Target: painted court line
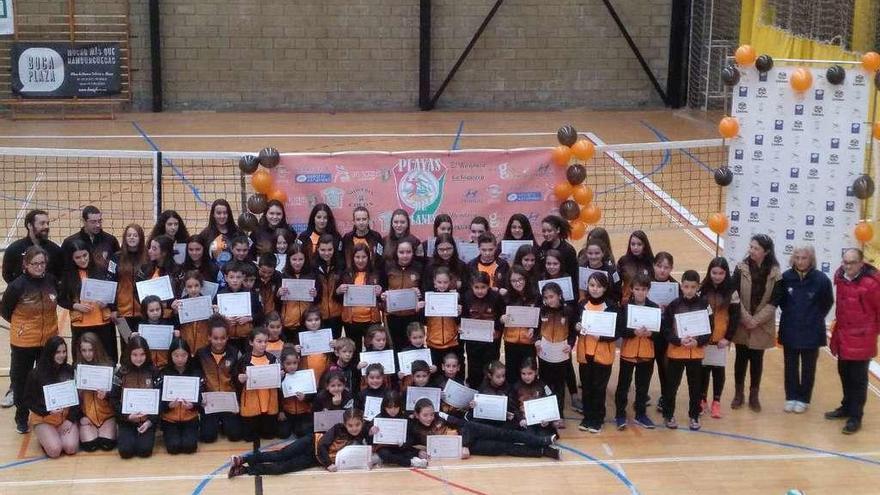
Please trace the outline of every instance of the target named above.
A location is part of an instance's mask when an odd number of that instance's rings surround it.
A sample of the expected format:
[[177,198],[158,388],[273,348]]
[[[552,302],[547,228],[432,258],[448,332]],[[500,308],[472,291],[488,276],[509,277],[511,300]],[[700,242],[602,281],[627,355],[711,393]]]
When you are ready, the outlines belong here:
[[4,249],[9,245],[15,235],[19,225],[23,219],[28,209],[29,209],[39,183],[45,179],[45,172],[39,172],[32,183],[26,198],[24,198],[20,207],[12,224],[8,230],[2,245]]
[[449,481],[443,478],[432,475],[428,473],[421,469],[410,468],[411,472],[441,483],[448,487],[452,487],[475,495],[487,495],[486,493],[470,488],[466,486]]
[[[880,451],[824,453],[821,451],[799,454],[731,455],[716,455],[669,457],[625,458],[615,459],[615,463],[623,465],[659,465],[677,463],[761,462],[772,461],[810,461],[833,458],[848,460],[880,456]],[[82,485],[163,482],[226,479],[226,474],[219,471],[229,468],[227,464],[210,475],[183,475],[58,479],[0,481],[0,487],[20,487],[65,484]],[[603,461],[584,460],[571,461],[542,461],[447,465],[440,467],[430,467],[418,470],[431,473],[442,470],[457,471],[469,471],[493,469],[543,468],[577,468],[585,466],[600,466]],[[306,476],[342,476],[363,474],[367,471],[345,471],[333,473],[315,469],[282,475],[287,477]],[[379,474],[395,474],[410,471],[410,468],[383,468],[375,472]],[[0,469],[37,461],[43,458],[18,461],[4,465],[0,465]]]
[[[151,137],[155,139],[191,139],[258,138],[297,138],[320,139],[356,138],[426,138],[435,137],[440,138],[457,137],[525,137],[556,136],[556,132],[495,132],[473,133],[438,133],[294,133],[272,134],[152,134]],[[136,134],[118,134],[113,135],[25,135],[3,136],[0,140],[11,139],[75,139],[84,140],[107,139],[138,139],[143,136]]]

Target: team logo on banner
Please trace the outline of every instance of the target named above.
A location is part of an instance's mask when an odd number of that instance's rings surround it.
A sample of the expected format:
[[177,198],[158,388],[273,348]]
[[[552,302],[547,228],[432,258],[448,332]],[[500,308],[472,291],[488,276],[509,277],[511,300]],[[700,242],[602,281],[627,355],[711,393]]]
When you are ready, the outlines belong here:
[[401,158],[393,168],[393,172],[396,183],[396,189],[399,203],[403,209],[407,211],[413,224],[431,224],[442,202],[444,186],[446,181],[447,168],[439,158]]

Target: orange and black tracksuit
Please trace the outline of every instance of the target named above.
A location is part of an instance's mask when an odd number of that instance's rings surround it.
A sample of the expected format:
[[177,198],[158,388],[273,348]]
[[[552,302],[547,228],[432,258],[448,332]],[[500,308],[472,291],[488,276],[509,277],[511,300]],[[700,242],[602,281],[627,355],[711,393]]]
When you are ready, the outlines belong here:
[[314,271],[317,280],[316,289],[321,291],[315,301],[319,306],[321,312],[322,324],[323,328],[331,328],[334,340],[340,338],[342,333],[343,297],[335,292],[342,278],[342,274],[337,265],[325,263],[322,259],[318,259],[315,264]]
[[[409,266],[402,267],[393,262],[389,262],[383,273],[381,285],[385,291],[408,289],[419,289],[422,285],[422,266],[414,260]],[[407,325],[414,321],[419,321],[419,312],[415,310],[408,310],[393,313],[387,311],[387,325],[394,349],[400,349],[408,343],[406,332]]]
[[[189,454],[196,452],[199,436],[199,404],[195,403],[191,409],[187,409],[182,406],[171,407],[171,402],[164,401],[160,402],[160,415],[164,441],[168,454]],[[167,376],[186,376],[199,378],[200,383],[199,396],[201,403],[201,393],[204,388],[204,380],[199,369],[194,366],[189,366],[182,372],[178,371],[172,363],[164,368],[160,377],[160,382]]]
[[[157,370],[161,370],[170,361],[169,356],[169,349],[155,349],[151,348],[150,351],[152,361]],[[136,333],[141,325],[165,325],[174,326],[175,320],[163,318],[156,321],[149,321],[143,317],[133,329],[131,330]]]
[[365,236],[360,236],[353,230],[347,233],[342,237],[342,242],[341,251],[346,265],[352,267],[354,266],[352,259],[354,248],[359,245],[367,246],[372,253],[371,260],[377,260],[381,259],[383,250],[382,245],[382,237],[380,233],[370,229]]
[[[403,467],[411,467],[411,460],[419,456],[419,451],[412,445],[415,438],[412,432],[407,427],[407,433],[405,442],[401,445],[396,445],[374,444],[372,435],[368,437],[368,442],[373,445],[373,449],[376,455],[381,459],[383,464],[388,465],[395,465]],[[395,419],[408,421],[404,411],[399,411],[397,416],[390,416],[385,411],[381,411],[376,417],[386,419]],[[372,429],[373,422],[371,421],[364,425],[364,429],[368,432]]]
[[[722,288],[712,285],[701,289],[701,296],[705,298],[711,309],[710,319],[713,325],[709,344],[716,345],[723,339],[731,342],[738,326],[740,314],[740,302],[738,292],[733,288]],[[704,365],[702,369],[702,400],[708,400],[708,390],[711,377],[713,388],[713,400],[720,401],[725,382],[725,367]]]
[[[87,418],[91,425],[98,429],[108,420],[115,418],[115,411],[109,397],[110,390],[104,391],[105,397],[102,399],[98,397],[98,392],[93,390],[85,390],[78,390],[80,405],[81,416]],[[99,437],[89,442],[80,442],[80,447],[87,452],[92,452],[100,448],[106,451],[112,450],[116,444],[115,439]],[[111,363],[93,363],[81,362],[80,364],[99,366],[111,366]]]
[[591,267],[588,263],[581,266],[578,271],[578,302],[585,300],[588,295],[587,290],[580,287],[587,287],[588,283],[588,279],[586,280],[581,278],[580,268],[583,268],[604,273],[608,279],[609,285],[606,291],[606,298],[611,301],[616,302],[621,300],[621,278],[616,268],[611,261],[603,262],[601,266],[597,268]]
[[240,397],[240,414],[242,418],[244,440],[250,442],[255,440],[259,437],[266,439],[276,438],[277,434],[277,416],[280,409],[279,402],[279,390],[268,389],[248,390],[246,383],[242,384],[236,377],[240,374],[246,374],[247,367],[273,364],[277,362],[274,356],[268,353],[258,356],[248,353],[239,360],[234,381],[239,389]]
[[[635,394],[634,409],[636,417],[645,416],[648,398],[648,393],[654,365],[654,335],[645,337],[636,336],[635,330],[627,327],[628,307],[638,304],[631,298],[619,311],[617,321],[617,334],[623,338],[620,352],[619,375],[615,398],[616,418],[626,417],[626,408],[630,386],[635,374]],[[647,298],[643,306],[654,308],[659,307]]]
[[[187,323],[180,323],[179,315],[175,312],[173,321],[172,322],[175,328],[179,330],[180,334],[180,338],[186,342],[190,349],[191,354],[194,358],[198,351],[204,347],[209,345],[209,330],[207,320],[195,321]],[[180,299],[187,299],[189,296],[185,296]]]
[[627,253],[618,260],[617,266],[617,270],[620,277],[620,302],[622,304],[629,300],[632,290],[632,283],[636,275],[643,274],[653,279],[653,260],[643,256],[635,256]]
[[[227,345],[225,352],[218,354],[213,352],[210,346],[202,347],[196,354],[196,360],[200,369],[205,382],[204,392],[237,392],[237,382],[236,367],[241,355],[237,349]],[[223,412],[207,414],[202,409],[200,424],[200,442],[211,443],[217,440],[221,427],[223,432],[230,441],[238,441],[242,439],[243,431],[241,416],[235,413]]]
[[333,396],[326,390],[319,390],[312,404],[312,408],[313,412],[350,409],[354,406],[354,402],[352,394],[347,390],[342,391],[340,404],[333,404]]
[[425,292],[433,290],[433,280],[436,270],[440,267],[446,267],[450,272],[450,287],[453,289],[463,293],[470,287],[471,281],[471,271],[468,265],[455,257],[452,258],[447,262],[440,259],[428,256],[424,266],[422,277],[422,285],[421,290]]
[[133,457],[148,457],[152,455],[155,439],[155,434],[159,421],[159,415],[148,414],[143,421],[150,421],[150,427],[142,434],[137,431],[143,422],[132,422],[129,414],[122,414],[124,389],[155,389],[160,387],[157,370],[149,360],[139,367],[135,367],[131,365],[121,367],[117,370],[114,380],[114,386],[111,392],[111,399],[116,413],[117,431],[117,445],[120,456],[125,459]]
[[[516,327],[504,326],[503,330],[506,376],[508,383],[515,383],[519,378],[519,369],[523,360],[528,357],[535,358],[536,354],[534,343],[538,338],[538,330],[522,327]],[[507,306],[536,306],[537,298],[531,295],[525,295],[510,288],[503,299],[505,315]]]
[[[664,397],[666,395],[668,382],[667,375],[667,349],[669,344],[663,332],[653,333],[655,360],[657,371],[658,379],[661,385],[661,397],[657,406],[662,408]],[[672,276],[663,281],[658,281],[653,275],[653,268],[651,268],[651,278],[652,282],[660,282],[679,283]],[[679,287],[679,297],[683,296]]]
[[545,397],[551,394],[550,388],[539,379],[536,378],[531,384],[526,384],[520,378],[510,389],[509,396],[509,403],[514,411],[514,416],[512,423],[520,428],[537,435],[549,435],[556,434],[557,430],[555,426],[549,424],[545,426],[538,424],[522,427],[521,422],[525,417],[524,403],[529,400],[533,400]]
[[6,289],[0,303],[0,314],[9,324],[11,356],[10,370],[9,374],[16,407],[15,419],[18,426],[25,428],[27,423],[28,409],[21,400],[29,371],[33,368],[45,343],[52,337],[58,335],[57,304],[58,295],[55,278],[50,273],[41,278],[35,278],[25,272],[12,282]]
[[362,427],[361,431],[359,435],[353,436],[349,433],[344,424],[338,424],[319,437],[316,436],[316,456],[319,463],[324,467],[328,467],[336,462],[336,454],[345,447],[351,445],[366,445],[366,427]]
[[24,394],[23,401],[29,410],[28,422],[32,427],[41,424],[47,424],[57,428],[66,420],[71,421],[74,425],[78,424],[81,413],[80,406],[66,407],[57,412],[51,412],[46,405],[43,390],[43,386],[68,381],[74,379],[74,372],[72,366],[66,362],[59,366],[53,366],[53,369],[44,376],[35,368],[28,374]]
[[[577,336],[576,326],[579,319],[571,305],[565,304],[558,308],[552,308],[542,305],[536,340],[545,340],[552,343],[566,342],[573,350]],[[564,401],[566,386],[566,375],[573,366],[569,359],[558,363],[552,363],[539,358],[539,371],[541,379],[549,386],[557,398],[560,412],[564,411]]]
[[87,332],[94,332],[100,340],[107,354],[115,364],[117,360],[118,351],[115,327],[110,321],[110,315],[116,308],[114,303],[101,308],[93,301],[85,301],[92,305],[92,311],[85,313],[80,312],[73,309],[73,304],[80,303],[80,292],[83,281],[88,278],[105,281],[111,279],[110,274],[105,270],[95,268],[89,271],[68,266],[68,271],[61,280],[58,293],[58,305],[69,311],[72,339],[72,348],[76,348],[82,335]]
[[280,312],[284,334],[288,341],[296,344],[299,342],[298,337],[298,333],[301,329],[303,315],[312,304],[319,304],[322,293],[322,287],[313,272],[304,270],[298,274],[293,274],[289,270],[285,271],[283,278],[307,280],[315,280],[315,284],[316,295],[313,301],[284,301],[279,298]]
[[277,293],[281,286],[282,274],[275,270],[268,280],[264,280],[258,276],[253,290],[257,292],[261,303],[264,316],[274,311],[280,313],[281,303],[278,297]]
[[[464,380],[457,377],[450,378],[441,372],[434,377],[433,386],[444,390],[448,382],[451,380],[463,385],[464,385]],[[457,417],[463,418],[467,411],[462,409],[459,409],[451,405],[444,401],[441,401],[439,411]]]
[[313,432],[312,403],[315,395],[311,394],[305,396],[303,400],[299,400],[296,395],[284,398],[281,389],[278,390],[281,411],[279,412],[278,425],[278,436],[283,439],[288,438],[292,435],[296,437],[310,436]]
[[[236,347],[243,352],[247,347],[247,343],[250,337],[251,332],[254,328],[262,325],[264,318],[263,308],[258,294],[255,290],[249,291],[242,286],[239,290],[234,290],[227,286],[218,290],[218,294],[245,292],[249,293],[251,301],[251,309],[252,321],[248,323],[234,325],[230,323],[228,334],[230,344]],[[216,305],[216,296],[214,302]]]
[[[676,328],[675,319],[676,314],[709,309],[706,299],[698,296],[689,299],[682,297],[675,300],[666,307],[663,315],[662,330],[669,344],[667,351],[667,393],[664,397],[663,408],[664,419],[674,418],[675,409],[675,399],[684,371],[687,375],[689,396],[689,407],[688,414],[690,419],[698,419],[701,411],[700,404],[702,388],[702,360],[704,356],[704,346],[709,342],[711,335],[702,335],[696,338],[698,346],[691,348],[683,347]],[[710,324],[714,323],[710,315]]]
[[477,388],[483,379],[485,367],[492,361],[500,359],[500,342],[502,327],[500,319],[504,312],[504,305],[501,297],[497,292],[489,290],[484,298],[477,298],[471,289],[465,293],[462,303],[462,310],[461,317],[465,318],[488,321],[492,321],[495,329],[492,342],[465,341],[464,347],[467,354],[467,367],[468,387]]
[[[600,428],[604,421],[606,409],[605,405],[606,389],[612,370],[615,353],[615,342],[618,337],[615,327],[615,337],[599,337],[585,333],[578,336],[576,350],[580,379],[582,386],[582,396],[584,415],[583,425],[590,427]],[[617,308],[610,301],[605,298],[596,299],[589,295],[579,306],[581,314],[586,311],[595,311],[613,313],[617,313]]]
[[560,268],[561,272],[568,274],[572,277],[572,282],[573,288],[578,287],[578,276],[579,274],[577,253],[570,243],[562,239],[558,239],[558,245],[554,246],[552,242],[546,241],[540,245],[540,250],[542,254],[542,260],[538,260],[537,266],[544,267],[543,258],[545,253],[550,250],[554,249],[560,252],[562,259]]
[[487,264],[482,262],[480,256],[470,261],[467,266],[471,273],[483,272],[488,275],[490,282],[490,288],[497,290],[502,288],[506,288],[506,284],[509,277],[510,267],[508,263],[503,259],[496,257],[492,262]]
[[[364,348],[363,340],[369,327],[374,324],[383,322],[377,299],[377,305],[370,307],[342,307],[341,318],[345,328],[346,336],[355,342],[357,356]],[[337,285],[333,288],[334,292],[342,285],[381,285],[380,277],[376,273],[355,271],[351,270],[342,274]]]
[[[317,252],[318,242],[322,234],[310,229],[307,229],[298,236],[298,240],[306,251],[309,253],[309,259],[317,258]],[[331,234],[334,238],[334,243],[337,248],[337,251],[341,251],[340,247],[341,245],[341,240],[338,234]]]
[[425,316],[425,312],[423,308],[420,312],[421,320],[425,327],[426,335],[426,343],[431,352],[433,363],[442,363],[442,357],[451,352],[459,356],[460,362],[463,362],[463,354],[462,347],[459,341],[459,331],[460,317],[447,317]]

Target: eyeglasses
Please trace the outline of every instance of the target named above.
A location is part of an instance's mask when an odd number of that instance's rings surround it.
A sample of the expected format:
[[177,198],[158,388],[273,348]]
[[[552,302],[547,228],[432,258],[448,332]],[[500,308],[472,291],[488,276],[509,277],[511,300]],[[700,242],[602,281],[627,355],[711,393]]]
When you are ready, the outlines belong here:
[[39,261],[41,262],[32,262],[28,263],[29,266],[33,266],[37,267],[39,266],[43,266],[47,265],[47,262],[43,261]]

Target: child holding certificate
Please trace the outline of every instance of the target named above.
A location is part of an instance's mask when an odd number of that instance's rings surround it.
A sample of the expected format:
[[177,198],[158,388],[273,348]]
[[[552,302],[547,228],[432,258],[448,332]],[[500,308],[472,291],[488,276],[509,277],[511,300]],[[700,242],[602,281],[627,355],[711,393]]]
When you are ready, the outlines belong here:
[[[114,408],[109,399],[109,395],[113,384],[105,390],[91,390],[79,389],[79,396],[81,416],[78,424],[80,439],[79,445],[85,452],[93,452],[99,449],[106,451],[114,450],[116,443],[116,424]],[[107,355],[98,337],[90,331],[81,336],[79,344],[75,349],[74,360],[74,366],[86,365],[109,367],[112,371],[113,362]]]
[[[717,257],[710,262],[707,273],[701,285],[700,294],[708,303],[711,310],[711,319],[713,323],[712,332],[709,339],[709,345],[715,345],[720,349],[728,348],[739,323],[740,302],[737,288],[733,286],[731,274],[727,260],[722,257]],[[704,363],[702,367],[702,391],[701,410],[708,410],[708,391],[711,377],[713,391],[710,414],[715,419],[721,418],[721,405],[720,401],[725,382],[725,367],[709,365]]]
[[402,394],[406,394],[407,390],[409,386],[420,387],[429,387],[432,373],[432,368],[437,369],[433,366],[429,366],[427,362],[418,358],[411,363],[411,374],[405,377],[401,382],[400,390]]
[[[169,454],[190,454],[196,452],[199,433],[199,419],[198,402],[194,403],[187,399],[178,398],[173,400],[161,402],[160,412],[164,443]],[[203,378],[200,371],[191,356],[191,352],[186,342],[180,338],[173,338],[170,348],[170,361],[162,371],[161,376],[162,380],[175,376],[197,377],[200,383],[197,396],[201,396]]]
[[[162,302],[157,295],[149,295],[141,303],[142,316],[132,335],[138,335],[138,330],[141,325],[173,325],[173,320],[167,319],[163,317],[164,310]],[[157,349],[151,350],[151,358],[154,365],[159,370],[168,363],[168,349]],[[173,330],[173,337],[179,336],[179,331]]]
[[500,338],[502,326],[500,322],[500,316],[504,313],[502,298],[499,293],[490,289],[490,278],[486,272],[480,271],[472,275],[470,289],[465,294],[462,306],[462,318],[491,322],[492,330],[490,342],[471,340],[466,340],[464,345],[467,355],[467,369],[468,383],[471,388],[476,388],[480,383],[482,372],[488,363],[500,358]]
[[[510,393],[510,386],[506,381],[506,374],[505,365],[496,359],[486,365],[482,382],[478,389],[478,393],[482,395],[491,395],[508,397]],[[515,408],[516,404],[508,400],[506,418],[502,421],[490,419],[477,419],[473,417],[474,411],[469,412],[470,420],[492,425],[499,427],[510,427],[509,422],[513,420],[515,415]],[[470,405],[472,410],[476,408],[476,404],[473,400]]]
[[126,459],[136,456],[144,458],[152,456],[155,439],[156,428],[159,420],[158,416],[150,411],[130,412],[122,413],[123,409],[128,409],[123,405],[124,389],[154,389],[158,387],[158,375],[151,358],[149,347],[145,339],[136,335],[131,335],[122,357],[121,364],[116,373],[111,399],[117,415],[118,434],[118,451],[121,458]]
[[26,382],[23,400],[30,412],[29,422],[40,445],[49,458],[59,458],[63,452],[70,456],[76,454],[79,446],[79,434],[77,426],[79,411],[79,406],[67,406],[48,410],[43,386],[74,380],[73,368],[67,363],[67,345],[62,337],[54,336],[48,340],[34,369],[30,371]]
[[[412,446],[411,441],[413,437],[407,428],[406,442],[396,445],[374,444],[374,436],[380,432],[379,427],[369,422],[369,442],[373,443],[376,454],[383,464],[389,464],[404,467],[424,468],[428,466],[426,451],[421,451]],[[383,395],[379,413],[375,418],[407,420],[403,408],[403,399],[400,393],[394,390],[389,390]]]
[[537,361],[533,358],[527,358],[520,364],[520,379],[510,388],[509,401],[515,411],[513,421],[518,427],[537,435],[555,435],[562,422],[561,420],[550,423],[544,423],[528,426],[525,415],[525,402],[531,400],[547,397],[551,392],[548,386],[543,383],[538,377]]
[[355,407],[366,411],[366,403],[368,398],[381,399],[390,388],[386,386],[386,383],[383,366],[378,363],[372,363],[366,367],[364,379],[364,385],[360,391],[356,394]]
[[[576,327],[579,334],[577,341],[577,356],[580,378],[583,389],[583,402],[584,419],[579,426],[579,430],[597,433],[601,431],[606,412],[605,401],[607,385],[611,374],[615,353],[615,342],[618,336],[614,325],[610,330],[611,335],[597,335],[589,332],[586,321],[581,321]],[[606,295],[610,285],[607,275],[602,272],[594,272],[589,276],[587,297],[579,306],[585,319],[588,312],[617,313],[617,307]]]
[[[563,289],[563,294],[564,304],[575,307],[577,303],[577,298],[573,292],[577,285],[577,278],[578,272],[569,272],[565,271],[564,258],[561,252],[555,249],[549,249],[544,251],[544,270],[539,280],[549,280],[569,277],[571,294]],[[571,397],[572,405],[573,409],[582,411],[583,405],[578,395],[578,387],[573,365],[566,368],[565,382]]]
[[[282,274],[275,269],[278,265],[278,261],[275,253],[264,253],[259,258],[257,270],[257,278],[254,289],[258,293],[263,309],[264,314],[280,311],[280,302],[278,298],[277,293],[281,286]],[[279,254],[278,256],[284,256],[282,262],[286,262],[286,254]]]
[[[421,316],[426,329],[427,345],[431,352],[432,362],[440,362],[444,353],[453,352],[462,357],[463,353],[459,341],[459,317],[441,316],[426,316],[422,307]],[[451,276],[449,270],[443,266],[434,271],[434,291],[440,293],[454,292],[451,286]],[[457,309],[457,313],[461,314],[461,304]]]
[[[565,354],[569,356],[577,337],[577,317],[573,308],[569,305],[564,305],[562,290],[558,284],[551,282],[544,286],[542,292],[543,304],[541,308],[538,335],[538,339],[535,343],[536,349],[540,350],[541,341],[555,344],[565,342]],[[567,368],[573,367],[569,359],[554,363],[539,358],[539,366],[541,378],[551,389],[553,394],[557,397],[560,413],[564,412],[564,401],[566,386],[566,378]]]
[[336,340],[334,346],[335,362],[330,365],[329,370],[341,373],[345,377],[347,390],[353,395],[358,391],[359,382],[358,377],[357,363],[354,362],[355,346],[353,341],[346,337],[344,337]]
[[[383,273],[382,287],[387,291],[400,290],[412,290],[417,300],[421,295],[420,288],[422,284],[422,265],[416,261],[415,250],[419,240],[411,236],[399,240],[394,251],[390,253],[386,251],[385,256],[391,256]],[[387,292],[381,296],[385,302],[387,313],[387,323],[394,349],[401,349],[406,343],[406,328],[411,322],[420,320],[418,311],[420,304],[411,309],[390,309]]]
[[265,315],[264,321],[268,334],[268,338],[266,351],[280,360],[283,349],[286,344],[283,337],[283,329],[281,317],[277,312],[273,311]]
[[[607,248],[603,239],[607,234],[605,232],[604,236],[598,234],[593,238],[589,238],[584,249],[578,254],[579,272],[579,283],[584,285],[586,281],[583,276],[584,271],[583,268],[587,268],[587,273],[598,271],[606,273],[610,282],[608,293],[608,298],[614,301],[620,301],[620,278],[611,256],[610,251],[606,251]],[[579,292],[578,301],[582,301],[587,298],[587,290],[579,288]]]
[[202,297],[201,292],[204,281],[201,274],[197,271],[193,270],[186,273],[181,279],[183,284],[184,290],[183,296],[179,299],[172,302],[171,307],[174,313],[174,319],[173,323],[176,329],[178,329],[180,337],[184,340],[194,356],[197,351],[208,344],[208,320],[193,321],[185,323],[180,323],[180,317],[179,312],[181,304],[181,300]]
[[273,355],[266,352],[266,346],[268,339],[268,332],[262,327],[256,327],[251,331],[250,344],[250,352],[239,361],[237,379],[239,385],[240,401],[240,406],[243,428],[243,438],[250,443],[258,438],[270,439],[277,436],[277,417],[279,410],[279,394],[277,389],[263,389],[249,390],[247,386],[248,377],[246,371],[248,367],[274,364],[278,361]]
[[544,457],[559,460],[559,449],[554,446],[556,435],[537,435],[509,428],[502,428],[478,422],[460,420],[451,416],[445,419],[436,414],[433,404],[428,398],[422,398],[415,403],[414,419],[410,421],[409,428],[413,444],[422,451],[427,445],[427,437],[431,435],[453,435],[460,434],[462,438],[462,459],[471,455],[529,457],[533,458]]
[[[237,349],[228,344],[228,324],[225,318],[217,313],[208,319],[209,337],[209,345],[197,351],[197,359],[205,380],[205,392],[235,394],[237,390],[236,384],[235,369],[241,355]],[[228,440],[235,442],[240,441],[243,435],[242,417],[236,412],[227,411],[207,413],[203,410],[200,422],[200,442],[211,443],[217,441],[221,428]]]
[[675,410],[675,398],[683,375],[686,371],[688,384],[689,402],[688,414],[690,419],[689,426],[691,430],[699,430],[701,426],[700,421],[700,405],[702,369],[702,360],[704,356],[704,346],[709,342],[710,334],[694,337],[690,336],[680,337],[675,319],[676,314],[707,310],[708,304],[705,299],[698,295],[700,280],[698,273],[692,269],[683,273],[681,285],[682,296],[668,305],[663,316],[662,330],[669,344],[667,355],[667,380],[668,400],[664,401],[664,417],[667,428],[674,429],[678,426],[674,416]]
[[628,328],[628,314],[631,307],[640,306],[659,309],[657,305],[648,299],[648,292],[651,281],[645,274],[638,274],[633,279],[630,299],[620,310],[617,321],[617,330],[623,339],[620,351],[619,376],[615,395],[616,421],[619,429],[625,428],[627,399],[631,383],[635,374],[635,395],[634,408],[636,424],[651,430],[656,426],[646,413],[649,386],[653,372],[654,342],[653,332],[646,327]]
[[[143,229],[140,225],[133,223],[125,226],[121,240],[122,244],[120,251],[111,256],[108,265],[108,269],[113,281],[117,282],[116,305],[116,319],[125,319],[130,328],[134,328],[141,313],[136,287],[135,276],[146,259],[145,235]],[[110,355],[108,347],[108,354],[115,364],[118,360],[118,355]],[[122,349],[124,345],[124,340],[120,335],[118,349]],[[213,263],[203,263],[203,265],[213,266]]]
[[[505,358],[507,365],[507,381],[512,384],[517,378],[516,371],[520,366],[523,360],[528,357],[535,358],[535,328],[506,326],[508,319],[507,315],[503,313],[498,320],[504,325],[503,334]],[[506,284],[508,291],[503,300],[505,306],[523,306],[532,307],[536,305],[538,298],[530,281],[529,274],[522,266],[514,265],[511,269],[510,275]]]
[[[329,368],[332,363],[332,359],[333,353],[319,353],[303,356],[301,366],[302,369],[310,369],[314,370],[316,379],[320,379]],[[321,317],[320,308],[315,305],[310,305],[303,313],[300,327],[301,333],[312,332],[316,332],[323,329]],[[296,347],[297,352],[303,353],[300,345]],[[335,341],[331,340],[330,345],[331,349],[335,344]],[[299,342],[298,334],[295,342]]]
[[[386,328],[380,324],[374,324],[367,330],[365,339],[365,352],[374,352],[391,351],[390,346],[390,339]],[[383,370],[383,386],[389,388],[393,386],[396,388],[398,381],[398,376],[392,373],[384,374],[384,367]],[[369,363],[365,361],[360,361],[357,366],[357,369],[362,370],[368,367]],[[367,388],[367,377],[366,373],[360,384],[361,389]]]
[[58,293],[58,305],[70,311],[70,320],[72,339],[72,344],[75,348],[82,334],[89,332],[95,333],[101,339],[104,346],[114,357],[117,353],[116,334],[114,325],[110,321],[111,311],[116,311],[115,304],[110,304],[100,301],[90,301],[80,300],[81,289],[87,278],[103,281],[111,280],[111,275],[103,268],[98,265],[90,252],[90,248],[84,241],[77,239],[71,243],[69,258],[65,260],[66,269],[61,277]]
[[[666,377],[667,361],[666,354],[668,343],[662,332],[657,332],[653,335],[654,339],[655,361],[657,366],[658,378],[661,385],[661,396],[657,404],[658,411],[662,412],[662,409],[668,381]],[[662,251],[655,254],[651,276],[652,283],[679,283],[671,275],[674,265],[674,258],[670,253]],[[658,303],[661,310],[665,310],[666,302]],[[678,296],[681,297],[681,291],[679,290]]]
[[[447,386],[449,381],[453,381],[464,386],[464,381],[460,376],[461,364],[458,356],[453,353],[448,353],[443,358],[441,365],[442,373],[438,374],[434,381],[434,386],[444,391]],[[440,412],[462,418],[465,416],[467,407],[463,408],[456,407],[446,402],[445,393],[441,391],[441,399]]]
[[[311,400],[314,399],[314,394],[305,395],[302,391],[288,397],[281,397],[281,410],[278,414],[278,438],[286,439],[292,435],[299,438],[312,434],[313,429]],[[292,344],[286,344],[282,351],[280,360],[283,371],[287,374],[292,374],[299,371],[300,357]]]
[[[359,286],[370,285],[374,286],[374,291],[377,296],[381,293],[380,278],[373,265],[373,253],[367,245],[357,245],[352,248],[350,266],[342,275],[336,288],[336,293],[344,297],[350,286],[355,285]],[[366,331],[373,325],[382,323],[382,317],[378,305],[374,304],[373,306],[346,306],[342,308],[342,320],[344,324],[346,336],[350,338],[355,342],[357,355],[363,350],[363,342]]]
[[509,264],[505,260],[500,258],[500,253],[495,236],[488,231],[479,235],[476,241],[479,248],[479,256],[468,263],[468,267],[471,274],[485,273],[488,277],[488,284],[493,292],[499,292],[503,295],[506,291],[504,284],[508,277],[509,269]]
[[[298,333],[301,328],[304,312],[317,301],[320,291],[320,287],[316,279],[314,288],[308,293],[315,299],[311,301],[300,301],[284,300],[289,292],[288,288],[281,286],[277,293],[280,299],[282,320],[286,339],[290,342],[298,343]],[[308,262],[308,251],[300,244],[293,244],[289,249],[287,260],[283,273],[283,279],[315,280],[315,277]]]
[[[170,279],[172,296],[178,292],[178,288],[175,286],[178,279],[178,267],[174,262],[173,258],[174,254],[174,240],[170,237],[166,235],[161,235],[151,239],[147,242],[146,261],[137,271],[135,277],[135,283],[155,279],[166,276]],[[163,303],[163,318],[170,318],[171,314],[170,308]],[[172,297],[161,299],[169,302]]]
[[651,276],[653,272],[654,255],[650,243],[646,234],[641,230],[636,230],[630,236],[627,245],[627,252],[617,261],[617,269],[621,279],[621,302],[627,301],[630,295],[632,282],[636,274],[640,273]]
[[250,316],[231,316],[226,318],[229,324],[229,343],[244,352],[249,337],[253,328],[263,324],[263,309],[257,292],[248,290],[244,287],[245,267],[245,262],[234,260],[226,264],[223,269],[227,285],[219,291],[218,295],[244,292],[250,294]]
[[345,378],[341,373],[328,371],[321,379],[320,389],[313,403],[313,412],[319,412],[329,410],[336,410],[351,409],[354,404],[351,393],[346,388]]
[[513,266],[521,267],[526,272],[529,285],[531,289],[537,292],[537,280],[539,280],[543,269],[538,262],[541,258],[542,253],[537,246],[530,246],[526,245],[518,248],[514,257]]
[[340,282],[343,267],[341,255],[338,251],[339,241],[329,234],[325,234],[320,237],[318,242],[317,257],[315,258],[314,271],[317,282],[316,287],[320,287],[321,291],[316,300],[321,309],[321,314],[325,328],[331,328],[334,339],[338,339],[342,332],[342,321],[343,299],[341,295],[336,293],[336,289]]

